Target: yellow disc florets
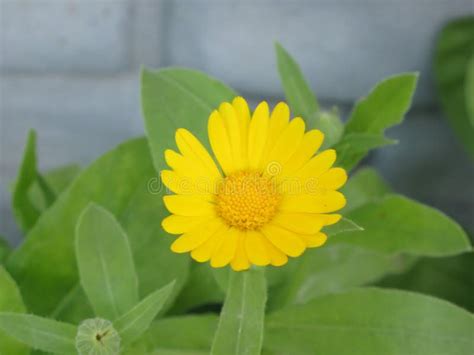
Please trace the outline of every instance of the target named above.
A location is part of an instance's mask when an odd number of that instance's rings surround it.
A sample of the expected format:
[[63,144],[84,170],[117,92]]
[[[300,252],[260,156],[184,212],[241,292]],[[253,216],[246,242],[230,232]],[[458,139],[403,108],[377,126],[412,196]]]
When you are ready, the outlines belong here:
[[241,230],[257,230],[273,218],[277,211],[281,198],[280,194],[277,192],[275,184],[268,178],[259,173],[250,171],[240,171],[232,174],[226,177],[218,187],[215,201],[217,213],[228,225],[235,227]]

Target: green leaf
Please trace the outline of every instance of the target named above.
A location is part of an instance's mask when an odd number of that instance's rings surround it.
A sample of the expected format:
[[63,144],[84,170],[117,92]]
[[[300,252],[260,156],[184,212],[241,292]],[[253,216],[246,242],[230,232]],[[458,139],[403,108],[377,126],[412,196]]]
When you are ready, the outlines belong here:
[[362,231],[365,229],[364,228],[360,226],[353,221],[347,218],[343,217],[340,221],[333,225],[328,226],[323,228],[323,232],[329,237],[334,236],[341,233],[348,232],[353,232]]
[[169,312],[173,314],[180,314],[197,307],[205,305],[223,303],[224,298],[224,294],[223,290],[217,282],[213,272],[214,269],[207,263],[192,263],[191,270],[187,283],[177,298],[174,306]]
[[328,295],[314,300],[307,304],[289,307],[267,316],[264,347],[274,354],[331,354],[346,355],[387,354],[408,354],[415,355],[438,354],[463,355],[472,353],[474,346],[472,331],[474,324],[474,316],[464,310],[444,301],[418,294],[392,290],[368,289],[359,289],[338,294]]
[[10,246],[2,236],[0,236],[0,264],[4,263],[3,262],[9,254],[11,250]]
[[50,315],[50,318],[74,324],[78,324],[85,319],[95,318],[95,314],[85,293],[79,282],[75,287],[65,296]]
[[349,211],[361,206],[369,202],[377,201],[378,200],[385,195],[390,192],[390,188],[387,183],[383,180],[375,169],[369,168],[363,168],[358,171],[351,177],[347,183],[340,191],[346,196],[347,204],[342,212],[344,214]]
[[146,331],[157,314],[162,309],[174,286],[174,281],[166,286],[156,291],[137,304],[126,313],[114,322],[114,325],[120,335],[124,345],[127,345],[136,339]]
[[466,78],[465,93],[465,99],[467,108],[467,112],[472,126],[474,127],[474,53],[469,61]]
[[[6,312],[4,311],[13,312],[24,313],[25,309],[21,295],[15,282],[3,267],[0,265],[0,312]],[[22,355],[29,354],[29,349],[25,345],[5,334],[4,332],[0,331],[0,354],[5,355],[11,354]]]
[[[80,298],[68,298],[79,282],[74,250],[74,233],[78,216],[91,201],[103,206],[115,215],[128,236],[138,277],[142,297],[176,279],[176,287],[169,299],[168,307],[179,292],[187,277],[189,265],[188,259],[169,251],[173,238],[164,233],[161,227],[161,221],[167,214],[163,205],[162,196],[163,191],[155,189],[155,184],[158,180],[152,164],[146,139],[136,139],[123,144],[101,157],[81,173],[53,205],[43,213],[21,246],[11,254],[6,263],[7,268],[18,283],[30,311],[43,315],[54,313],[57,308],[65,307],[64,301],[84,301]],[[43,297],[37,297],[40,293]]]
[[49,319],[27,314],[11,313],[5,312],[0,314],[0,329],[11,336],[35,349],[41,350],[47,352],[61,354],[76,354],[75,345],[76,327],[70,324],[59,322]]
[[339,116],[339,111],[334,107],[333,110],[328,112],[326,111],[320,111],[318,115],[318,121],[317,128],[324,132],[324,140],[321,149],[325,149],[331,147],[340,141],[344,131],[344,125]]
[[[33,204],[41,213],[48,208],[59,194],[67,188],[74,179],[80,173],[80,166],[73,164],[67,165],[44,172],[44,176],[39,175],[40,179],[33,183],[28,192],[30,200]],[[44,188],[48,189],[47,197],[39,184],[41,180]]]
[[207,133],[207,121],[211,112],[218,107],[220,103],[232,100],[237,94],[231,89],[220,82],[200,72],[187,69],[168,68],[153,72],[143,68],[141,78],[141,100],[146,130],[155,167],[160,172],[164,167],[164,150],[175,146],[175,133],[178,128],[186,128],[199,138],[203,144],[208,146]]
[[377,285],[383,287],[394,288],[418,292],[438,297],[447,300],[465,308],[471,312],[474,312],[474,299],[472,296],[474,293],[474,253],[471,252],[456,256],[445,258],[421,258],[417,260],[413,267],[403,274],[391,275],[380,281]]
[[32,129],[29,133],[25,149],[13,192],[13,198],[12,202],[13,206],[13,211],[19,225],[24,232],[28,231],[36,222],[40,214],[37,208],[32,203],[29,197],[28,193],[30,186],[37,180],[36,157],[36,133]]
[[292,115],[304,118],[308,126],[311,128],[315,127],[317,122],[317,115],[319,111],[319,105],[315,96],[305,79],[301,70],[298,64],[282,46],[276,42],[275,47],[276,52],[278,69],[287,101],[292,111]]
[[369,150],[384,146],[399,143],[395,140],[389,139],[379,134],[371,133],[348,133],[335,145],[332,148],[336,150],[337,154],[337,158],[336,165],[342,167],[347,170],[350,170],[354,168],[360,160],[361,155],[365,155]]
[[218,322],[218,317],[215,315],[190,315],[179,317],[175,317],[165,318],[154,322],[144,334],[125,354],[131,355],[142,354],[177,355],[208,355],[210,351],[212,341]]
[[[348,134],[361,133],[379,135],[381,139],[380,144],[383,144],[383,136],[384,130],[395,125],[400,123],[403,119],[410,106],[416,86],[418,75],[414,73],[407,73],[390,77],[377,84],[366,97],[357,102],[346,125],[343,142]],[[352,150],[356,149],[352,143],[345,148],[350,152],[346,153],[340,146],[339,154],[345,157],[350,156],[348,166],[352,167],[364,157],[370,149],[370,145],[357,154],[351,154]]]
[[269,308],[273,310],[294,304],[301,304],[306,303],[314,298],[328,293],[332,293],[358,286],[364,285],[379,279],[393,269],[393,261],[391,257],[380,253],[344,244],[333,245],[329,242],[325,247],[308,250],[301,256],[288,265],[290,269],[286,278],[278,287],[273,290],[269,303]]
[[471,248],[467,235],[458,224],[442,213],[432,208],[398,195],[388,195],[378,201],[368,203],[348,212],[346,216],[364,228],[364,231],[354,233],[350,232],[340,234],[331,241],[341,243],[347,243],[380,252],[390,254],[407,253],[412,255],[429,256],[445,256],[458,254],[470,250]]
[[138,302],[138,282],[132,255],[127,236],[118,222],[112,214],[99,205],[91,203],[82,213],[78,220],[76,230],[76,254],[81,284],[98,317],[114,320],[122,316]]
[[454,20],[444,27],[439,35],[435,51],[434,62],[434,71],[436,84],[443,109],[445,112],[449,121],[455,132],[464,144],[467,150],[474,156],[474,125],[472,119],[469,119],[469,109],[472,108],[472,103],[474,95],[466,96],[472,86],[468,81],[472,75],[468,74],[469,62],[474,53],[474,16],[468,16],[461,19]]
[[251,270],[240,272],[231,272],[225,302],[220,317],[218,326],[212,346],[211,355],[219,355],[223,354],[230,355],[234,354],[238,355],[245,354],[260,354],[263,340],[264,314],[267,294],[265,277],[263,269],[249,269]]

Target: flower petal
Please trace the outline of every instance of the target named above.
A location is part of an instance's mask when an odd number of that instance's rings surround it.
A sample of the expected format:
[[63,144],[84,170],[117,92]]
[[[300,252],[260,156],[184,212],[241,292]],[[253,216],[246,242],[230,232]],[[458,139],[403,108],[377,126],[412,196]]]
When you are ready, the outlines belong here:
[[257,169],[261,168],[261,164],[263,159],[263,155],[268,133],[269,115],[269,110],[267,102],[261,102],[257,107],[252,117],[249,128],[248,143],[248,155],[249,167],[252,169]]
[[282,133],[289,124],[290,113],[289,108],[287,104],[283,102],[279,102],[274,108],[270,116],[269,126],[268,131],[268,136],[265,149],[265,156],[266,158],[280,137]]
[[300,118],[295,118],[289,123],[271,149],[264,163],[264,168],[269,164],[273,162],[278,162],[280,165],[280,169],[288,160],[291,156],[296,150],[300,144],[303,138],[305,129],[305,125],[304,121]]
[[195,228],[179,237],[173,242],[171,246],[171,250],[176,253],[183,253],[188,252],[196,248],[205,242],[222,226],[222,222],[217,218],[207,221],[203,224],[199,225]]
[[245,164],[246,162],[245,168],[248,168],[248,133],[250,121],[250,111],[247,102],[241,97],[237,97],[233,100],[232,105],[236,112],[240,127],[242,143],[242,151],[244,156]]
[[324,188],[332,190],[337,190],[345,184],[347,180],[347,175],[346,171],[342,168],[332,168],[327,171],[320,176],[317,180],[317,184],[320,188]]
[[185,129],[181,128],[176,131],[175,139],[178,147],[182,155],[191,159],[198,164],[202,165],[203,169],[207,172],[208,176],[215,178],[220,178],[221,174],[218,169],[214,161],[206,149],[196,137],[192,133]]
[[200,216],[215,215],[215,211],[214,207],[211,203],[201,196],[197,195],[168,195],[163,197],[164,203],[169,212],[175,214],[183,216]]
[[161,179],[164,185],[173,192],[177,194],[186,195],[198,195],[210,201],[214,198],[213,192],[217,190],[217,182],[211,179],[204,178],[200,179],[188,176],[180,176],[177,172],[169,170],[162,170],[160,176],[161,174]]
[[191,257],[195,260],[199,262],[206,262],[210,260],[215,249],[219,247],[225,240],[225,236],[229,228],[226,224],[222,224],[212,236],[206,241],[200,245],[191,252]]
[[265,236],[273,245],[286,254],[293,257],[297,257],[303,253],[305,249],[305,244],[296,234],[274,225],[268,224],[261,229],[261,231]]
[[314,234],[320,231],[323,226],[324,226],[325,218],[318,214],[300,213],[280,213],[275,216],[271,222],[272,223],[297,234]]
[[329,170],[336,160],[336,151],[333,149],[329,149],[320,153],[311,159],[299,170],[295,173],[295,177],[302,178],[302,179],[309,178],[316,178],[324,173]]
[[321,146],[324,139],[324,135],[321,131],[317,130],[309,130],[304,136],[298,148],[290,158],[284,165],[283,163],[282,171],[280,175],[281,177],[285,177],[289,176],[305,165],[314,155]]
[[229,138],[232,157],[234,166],[236,170],[241,170],[245,168],[247,164],[247,160],[243,153],[244,152],[242,144],[243,144],[242,136],[245,132],[241,132],[241,126],[234,108],[230,103],[224,102],[219,106],[219,112],[225,123],[227,131],[227,135]]
[[240,271],[248,269],[250,265],[249,259],[245,251],[244,245],[246,237],[245,233],[241,233],[238,240],[235,255],[231,262],[231,266],[234,271]]
[[280,210],[285,212],[320,213],[328,213],[336,211],[344,207],[346,203],[344,195],[338,191],[328,190],[321,190],[315,193],[295,195],[287,195],[282,201],[280,208]]
[[171,215],[162,220],[162,225],[163,229],[168,233],[173,234],[182,234],[190,231],[194,228],[203,223],[209,220],[209,217],[205,216],[185,216]]
[[234,171],[235,171],[235,166],[233,162],[232,155],[229,138],[227,132],[226,126],[224,121],[218,111],[213,111],[209,117],[208,126],[208,134],[211,146],[215,156],[225,174],[228,175]]
[[316,234],[312,235],[302,235],[301,237],[305,242],[307,247],[309,248],[313,248],[318,247],[322,245],[326,242],[327,238],[326,234],[320,232]]
[[263,266],[267,265],[271,262],[270,258],[264,239],[265,237],[260,233],[256,231],[248,231],[246,235],[245,242],[245,249],[249,259],[251,263],[256,265]]
[[237,244],[241,231],[235,228],[229,228],[225,236],[223,236],[224,240],[217,248],[213,251],[211,259],[211,266],[215,268],[223,267],[230,263],[234,257],[236,252]]
[[268,253],[271,261],[270,262],[272,266],[280,266],[284,265],[288,262],[288,258],[287,255],[282,252],[278,249],[264,236],[263,235],[263,240],[265,244]]

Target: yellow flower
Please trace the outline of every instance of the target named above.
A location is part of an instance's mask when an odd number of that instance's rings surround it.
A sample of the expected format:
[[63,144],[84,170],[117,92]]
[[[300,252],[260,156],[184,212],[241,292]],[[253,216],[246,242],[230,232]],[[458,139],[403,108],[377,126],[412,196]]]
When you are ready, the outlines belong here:
[[164,202],[171,215],[163,220],[162,226],[168,233],[180,235],[171,246],[172,251],[179,253],[190,252],[192,258],[199,262],[210,261],[211,267],[222,267],[230,264],[234,270],[246,270],[252,264],[261,266],[268,265],[281,266],[288,262],[288,257],[298,257],[308,248],[318,247],[325,243],[327,236],[320,231],[324,226],[336,223],[342,217],[337,214],[329,214],[342,208],[345,204],[345,197],[337,190],[348,180],[345,170],[332,167],[336,159],[336,151],[329,149],[315,155],[323,141],[324,135],[318,130],[305,131],[304,121],[300,118],[290,119],[289,107],[284,103],[278,103],[271,113],[266,102],[260,103],[251,116],[246,100],[238,96],[230,103],[225,102],[209,116],[208,131],[210,145],[220,168],[216,164],[213,158],[195,136],[186,129],[177,129],[176,142],[180,153],[166,149],[165,158],[171,170],[164,170],[161,175],[163,183],[175,194],[164,196]]

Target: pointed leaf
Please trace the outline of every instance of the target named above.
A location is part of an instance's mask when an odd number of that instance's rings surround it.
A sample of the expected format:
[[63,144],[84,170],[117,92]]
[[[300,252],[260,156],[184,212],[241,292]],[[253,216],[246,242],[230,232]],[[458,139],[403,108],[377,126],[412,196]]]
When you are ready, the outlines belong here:
[[383,287],[400,289],[427,294],[450,301],[474,313],[474,282],[474,253],[470,252],[465,254],[444,258],[419,258],[409,270],[401,274],[391,275],[377,283],[377,285]]
[[39,317],[34,315],[4,312],[0,314],[0,328],[6,333],[11,336],[35,349],[47,352],[61,354],[76,354],[75,345],[76,327],[70,324],[54,321],[55,320]]
[[362,168],[355,173],[341,190],[347,200],[347,204],[341,213],[344,215],[348,212],[369,202],[377,201],[385,195],[390,192],[391,189],[378,173],[377,171],[371,168]]
[[[25,313],[25,308],[21,296],[21,295],[15,282],[3,267],[0,265],[0,312],[12,312]],[[0,329],[0,354],[8,355],[9,354],[24,355],[29,354],[29,350],[27,346],[9,336]]]
[[79,217],[76,230],[76,252],[81,284],[97,316],[114,320],[120,317],[138,302],[138,283],[133,260],[127,236],[118,222],[112,214],[102,207],[96,204],[90,204]]
[[412,255],[429,256],[445,256],[458,254],[472,249],[466,234],[457,223],[437,210],[399,195],[387,195],[378,201],[368,203],[349,212],[345,216],[364,228],[364,231],[342,233],[332,239],[333,243],[346,243],[388,254],[408,253]]
[[10,247],[4,238],[0,235],[0,263],[1,265],[11,251]]
[[212,341],[217,326],[218,318],[216,315],[210,314],[208,315],[190,315],[178,317],[169,317],[153,322],[149,329],[143,335],[137,343],[132,345],[125,353],[126,355],[147,354],[174,355],[209,355]]
[[41,213],[38,210],[32,203],[28,195],[28,191],[30,187],[37,180],[36,157],[36,133],[32,129],[29,133],[21,164],[13,191],[13,211],[18,223],[24,232],[28,231],[35,223]]
[[149,141],[155,167],[160,172],[164,167],[164,150],[175,146],[174,138],[177,128],[187,128],[200,139],[202,143],[208,146],[207,133],[207,121],[211,112],[218,107],[220,103],[232,100],[237,94],[231,89],[220,82],[200,72],[188,69],[167,68],[157,71],[143,70],[141,78],[141,98],[146,130]]
[[366,152],[372,149],[388,145],[397,144],[396,140],[389,139],[380,134],[370,133],[349,133],[343,136],[342,140],[332,147],[338,153],[337,158],[336,165],[342,167],[347,170],[351,170],[359,162],[361,154],[365,155]]
[[[6,263],[7,268],[18,283],[29,311],[48,316],[59,308],[72,307],[78,310],[85,303],[83,298],[70,297],[71,293],[77,288],[79,281],[74,251],[74,234],[77,220],[80,214],[90,202],[95,202],[103,206],[116,216],[127,233],[134,258],[136,271],[140,281],[140,295],[146,295],[176,279],[177,283],[167,306],[170,305],[186,280],[189,264],[188,259],[168,251],[173,238],[166,236],[161,227],[161,221],[167,213],[163,205],[162,196],[163,191],[156,186],[159,182],[152,164],[147,141],[142,138],[125,142],[107,153],[83,170],[55,203],[43,213],[21,246],[10,255]],[[84,319],[91,316],[86,306],[83,314],[74,313],[74,319]],[[47,290],[48,297],[36,297],[45,293],[45,285],[48,285]]]
[[279,43],[275,43],[275,48],[276,52],[278,69],[287,101],[292,111],[292,115],[304,118],[309,126],[314,127],[315,122],[314,121],[319,110],[319,106],[315,96],[305,79],[301,70],[298,64],[284,48]]
[[173,282],[162,288],[156,291],[137,304],[130,310],[114,322],[114,326],[120,335],[124,345],[127,345],[142,335],[147,330],[151,323],[158,313],[163,307],[174,286],[174,280]]
[[466,96],[469,90],[469,78],[473,76],[469,68],[469,61],[472,57],[474,53],[474,16],[470,15],[453,21],[449,23],[444,27],[439,35],[435,49],[434,62],[434,68],[435,80],[442,107],[453,129],[463,143],[470,154],[474,157],[474,118],[469,118],[469,108],[473,106],[474,96]]
[[[400,123],[403,119],[410,106],[417,82],[418,74],[412,73],[407,73],[390,77],[377,84],[366,97],[357,102],[346,125],[344,135],[342,139],[344,141],[349,134],[359,133],[374,134],[379,135],[383,140],[383,134],[384,130],[395,125]],[[345,147],[339,147],[339,154],[343,156],[351,156],[350,162],[347,166],[352,167],[363,158],[371,148],[367,147],[357,154],[351,154],[351,151],[355,149],[352,145]]]
[[267,316],[265,338],[265,348],[275,354],[323,354],[354,355],[379,354],[408,354],[415,355],[438,354],[463,355],[472,353],[474,346],[472,331],[474,327],[474,318],[472,314],[447,302],[418,294],[392,290],[370,289],[360,289],[318,298],[305,305],[294,306],[286,308]]
[[260,355],[263,338],[263,327],[265,307],[267,294],[265,278],[263,269],[251,269],[247,271],[237,272],[231,272],[225,302],[220,317],[218,326],[212,346],[211,355],[230,354],[240,355],[244,354],[251,355]]
[[365,229],[364,228],[358,225],[358,224],[351,220],[343,217],[340,221],[333,225],[328,226],[323,228],[323,232],[329,237],[334,236],[341,233],[348,232],[353,232],[362,231]]
[[290,268],[285,279],[273,290],[269,306],[272,310],[282,308],[289,305],[306,303],[316,297],[330,293],[338,292],[355,287],[364,285],[379,279],[394,268],[394,260],[389,256],[376,252],[349,245],[332,245],[330,241],[326,246],[307,251],[300,257],[296,259],[286,267]]

